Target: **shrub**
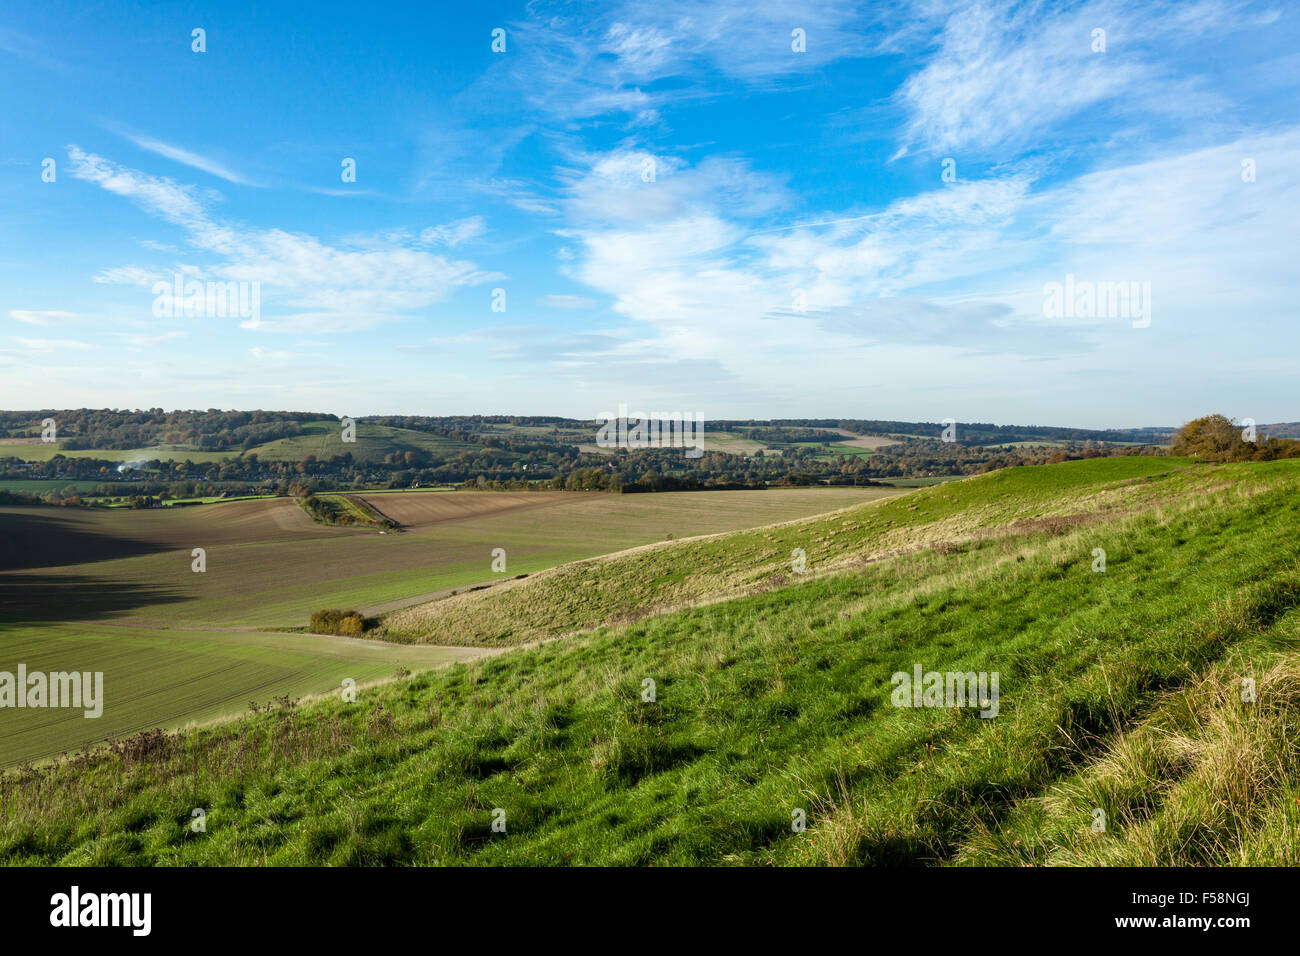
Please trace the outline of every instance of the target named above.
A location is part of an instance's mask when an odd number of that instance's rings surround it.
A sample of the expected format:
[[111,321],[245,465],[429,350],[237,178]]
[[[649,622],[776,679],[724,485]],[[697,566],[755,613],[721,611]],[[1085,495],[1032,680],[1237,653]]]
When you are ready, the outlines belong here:
[[356,610],[327,609],[315,612],[311,615],[310,630],[314,633],[347,636],[358,636],[364,633],[369,622]]

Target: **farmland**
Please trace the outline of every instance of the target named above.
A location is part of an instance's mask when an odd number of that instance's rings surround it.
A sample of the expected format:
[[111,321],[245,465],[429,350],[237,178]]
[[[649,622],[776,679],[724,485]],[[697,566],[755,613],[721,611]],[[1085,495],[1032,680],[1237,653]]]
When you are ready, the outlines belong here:
[[[563,637],[374,687],[355,705],[331,698],[155,741],[146,752],[96,755],[11,780],[3,795],[0,856],[11,862],[108,863],[1093,864],[1298,864],[1296,706],[1300,701],[1300,552],[1291,530],[1300,518],[1300,469],[1295,461],[1198,467],[1186,460],[1125,458],[1008,470],[774,527],[662,544],[537,574],[512,585],[429,603],[390,618],[419,640],[450,620],[486,620],[499,635]],[[890,708],[890,673],[925,666],[1002,673],[1000,716],[984,721],[959,708]],[[194,840],[178,824],[195,804],[209,808],[209,832]],[[1247,675],[1259,684],[1258,704],[1243,705],[1238,689]],[[506,808],[508,834],[491,832],[492,808]],[[807,572],[791,574],[792,548],[807,549]],[[1100,835],[1089,825],[1102,807],[1111,825]],[[792,811],[807,813],[807,832],[791,830]]]
[[90,492],[101,482],[90,480],[73,481],[54,479],[41,479],[25,480],[17,479],[0,481],[0,490],[34,493],[39,494],[44,492],[59,491],[68,488],[73,488],[79,492]]
[[412,647],[326,636],[241,631],[153,630],[96,623],[54,624],[27,622],[17,627],[0,624],[7,668],[13,670],[15,660],[25,663],[29,671],[100,671],[110,702],[100,717],[87,721],[79,711],[25,710],[6,712],[0,750],[5,764],[37,759],[111,737],[125,737],[157,727],[178,727],[247,711],[250,701],[263,705],[282,695],[301,697],[338,688],[346,677],[362,685],[392,678],[399,668],[413,672],[480,655],[473,649]]
[[311,456],[321,460],[348,453],[357,461],[366,462],[378,460],[395,453],[418,452],[440,457],[476,450],[481,447],[467,442],[459,442],[422,432],[367,423],[357,427],[355,442],[343,442],[340,424],[336,420],[304,423],[301,435],[277,440],[257,446],[251,452],[266,460],[301,461]]
[[144,463],[153,459],[202,462],[218,462],[232,456],[229,452],[203,451],[177,445],[163,444],[127,449],[68,449],[57,443],[44,443],[38,440],[0,446],[0,455],[17,457],[26,461],[48,461],[57,456],[68,458],[99,459],[125,463]]
[[[172,510],[1,509],[16,547],[0,555],[0,570],[10,571],[6,607],[34,616],[48,614],[93,620],[110,613],[114,621],[151,626],[216,624],[224,626],[296,627],[318,607],[344,605],[364,609],[493,579],[491,550],[505,548],[508,575],[533,572],[559,563],[675,537],[706,534],[818,513],[895,493],[887,489],[844,488],[626,496],[557,492],[504,493],[432,491],[366,494],[361,496],[408,529],[399,534],[379,535],[373,529],[318,526],[289,498],[254,499]],[[36,597],[36,583],[65,595],[56,607]],[[191,572],[191,551],[198,546],[206,550],[206,572]]]
[[[44,412],[0,412],[0,481],[54,481],[40,491],[48,500],[66,498],[71,484],[99,480],[99,496],[147,495],[166,500],[289,491],[294,484],[308,483],[313,490],[340,491],[455,486],[514,490],[535,486],[572,490],[700,490],[867,483],[871,481],[964,476],[1010,466],[1098,456],[1118,447],[1132,454],[1151,454],[1170,434],[1162,429],[1099,430],[958,423],[950,442],[942,424],[865,420],[714,421],[704,423],[704,454],[693,460],[659,447],[601,447],[596,444],[598,424],[591,420],[502,416],[369,416],[345,427],[342,419],[312,412],[137,411],[70,409]],[[60,422],[57,443],[41,442],[42,421]]]
[[[251,699],[329,691],[344,676],[367,680],[392,677],[399,665],[412,672],[480,652],[276,633],[305,626],[312,611],[325,607],[354,607],[373,614],[574,560],[674,537],[712,533],[814,514],[897,493],[889,490],[844,488],[622,496],[558,492],[509,493],[430,491],[367,493],[361,499],[404,526],[400,533],[379,534],[370,527],[335,527],[315,523],[292,498],[263,498],[166,509],[0,508],[6,546],[0,553],[0,624],[9,668],[22,659],[31,669],[102,670],[131,702],[96,721],[51,719],[52,711],[29,711],[0,738],[0,764],[44,756],[114,734],[243,712]],[[492,572],[491,551],[505,548],[507,572]],[[204,549],[205,571],[192,571],[194,548]]]

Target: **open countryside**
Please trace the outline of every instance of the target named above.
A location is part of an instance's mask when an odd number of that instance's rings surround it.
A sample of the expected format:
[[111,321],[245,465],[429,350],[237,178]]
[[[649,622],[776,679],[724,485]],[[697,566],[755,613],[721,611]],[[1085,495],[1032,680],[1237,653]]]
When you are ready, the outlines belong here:
[[863,912],[939,949],[960,935],[1040,947],[1170,928],[1237,950],[1293,928],[1287,872],[1300,866],[1300,269],[1300,5],[1258,0],[820,0],[568,0],[210,5],[43,0],[0,11],[0,919],[13,948],[34,935],[323,950],[424,913],[476,917],[521,936],[581,901],[583,923],[620,941],[678,926],[641,882],[699,901],[691,882],[763,884],[725,930],[765,934],[776,913]]
[[[558,493],[384,492],[364,496],[408,529],[394,534],[313,525],[290,499],[135,512],[78,512],[31,568],[7,569],[7,581],[38,575],[70,583],[63,620],[8,619],[8,638],[51,669],[89,648],[128,705],[116,709],[114,731],[195,722],[180,734],[59,760],[7,788],[4,854],[27,862],[532,863],[956,863],[1295,864],[1293,778],[1300,552],[1286,530],[1299,517],[1300,461],[1220,465],[1170,456],[1127,456],[1012,469],[911,491],[805,490],[602,496]],[[945,668],[1001,672],[1000,719],[891,708],[889,674],[920,658]],[[303,586],[385,613],[372,637],[352,639],[269,630],[303,621]],[[140,561],[185,560],[194,535],[208,536],[210,569],[194,583],[176,572],[170,601],[145,593]],[[176,836],[168,823],[182,794],[205,789],[228,825],[201,846]],[[77,743],[63,726],[27,716],[4,738],[8,760],[33,758]],[[526,575],[479,588],[455,585],[487,580],[482,544],[508,532],[507,549],[537,547]],[[389,547],[439,549],[417,576],[380,571]],[[515,807],[518,839],[491,843],[482,805]],[[366,825],[358,830],[334,804],[342,760]],[[362,708],[324,692],[345,671],[365,687]],[[77,605],[71,583],[94,570],[105,606]],[[241,695],[266,702],[262,712],[203,726]],[[1231,702],[1244,676],[1266,690],[1268,705],[1248,710]],[[62,793],[56,814],[37,813],[35,781],[49,779]],[[60,564],[64,544],[103,541],[94,561]],[[1098,839],[1078,815],[1096,802],[1115,825]],[[809,839],[788,831],[783,808],[809,807]],[[677,508],[691,508],[694,535],[666,537]],[[350,552],[353,577],[334,581],[333,549]],[[112,836],[122,814],[137,821],[128,842]],[[290,562],[300,576],[259,577]],[[275,824],[263,819],[262,800],[276,801]],[[655,700],[639,695],[645,678],[655,681]],[[666,534],[635,535],[658,521]],[[228,597],[204,595],[213,580]],[[686,789],[689,804],[663,797]]]
[[[375,614],[594,555],[693,534],[711,534],[768,522],[788,520],[887,496],[891,489],[788,489],[769,492],[702,492],[671,504],[661,496],[555,492],[509,493],[458,491],[380,492],[363,496],[401,525],[395,532],[317,525],[291,497],[152,509],[0,508],[7,543],[0,560],[0,627],[9,648],[33,670],[59,671],[79,660],[81,670],[103,671],[110,686],[133,702],[96,721],[73,720],[55,711],[29,711],[0,738],[0,763],[9,765],[158,726],[169,728],[246,711],[249,705],[285,695],[321,694],[336,689],[344,677],[369,681],[472,656],[465,649],[397,648],[377,642],[295,635],[317,608],[340,606]],[[505,549],[506,571],[492,572],[493,549]],[[193,571],[193,548],[205,552],[205,571]],[[466,644],[462,636],[448,634],[445,644]]]

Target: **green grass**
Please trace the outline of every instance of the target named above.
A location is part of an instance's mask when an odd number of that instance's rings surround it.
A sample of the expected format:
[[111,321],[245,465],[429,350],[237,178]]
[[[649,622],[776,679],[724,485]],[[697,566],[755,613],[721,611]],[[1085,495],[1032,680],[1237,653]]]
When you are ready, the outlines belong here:
[[120,462],[153,460],[202,463],[215,462],[238,457],[242,454],[254,454],[267,461],[301,461],[312,455],[321,461],[350,452],[357,462],[377,461],[394,452],[416,451],[429,454],[436,460],[446,460],[465,452],[482,452],[483,445],[458,441],[419,431],[364,423],[357,423],[354,442],[343,443],[340,421],[321,420],[302,424],[302,434],[265,443],[246,450],[202,451],[179,445],[162,443],[137,449],[94,449],[66,450],[58,443],[29,442],[0,445],[0,458],[12,456],[24,461],[45,462],[60,454],[69,458],[93,458]]
[[359,496],[342,494],[319,494],[300,499],[299,503],[312,518],[319,523],[331,525],[344,525],[361,526],[389,530],[396,528],[396,523],[385,517],[372,505]]
[[35,494],[41,494],[52,491],[62,491],[69,487],[75,487],[78,492],[89,492],[103,482],[90,480],[58,479],[40,479],[20,480],[0,480],[0,490],[23,492]]
[[236,451],[211,452],[190,449],[183,446],[162,444],[132,449],[82,449],[70,450],[62,448],[59,443],[36,443],[0,445],[0,458],[12,456],[24,461],[39,462],[49,461],[58,454],[68,458],[86,458],[120,462],[160,460],[191,461],[196,463],[217,462],[236,456]]
[[[248,630],[305,627],[311,612],[332,606],[372,611],[422,600],[449,590],[486,584],[565,562],[696,530],[716,531],[825,511],[879,494],[866,489],[796,489],[781,491],[632,495],[431,491],[329,496],[361,509],[366,499],[396,513],[428,508],[432,519],[396,534],[379,535],[376,529],[318,526],[290,499],[259,498],[189,507],[132,511],[120,509],[0,508],[0,530],[18,544],[3,554],[12,569],[0,573],[0,670],[70,660],[78,670],[114,670],[118,688],[124,686],[116,650],[136,648],[130,667],[140,666],[151,690],[125,712],[121,725],[109,719],[68,721],[57,711],[26,711],[20,736],[5,736],[14,711],[0,711],[0,766],[101,738],[107,726],[120,733],[148,726],[172,726],[245,707],[252,692],[244,677],[263,673],[269,694],[323,692],[337,685],[336,671],[320,671],[309,651],[317,647],[296,636],[249,634]],[[421,647],[392,647],[370,640],[357,653],[363,661],[379,653],[407,662],[448,659],[448,653]],[[244,647],[253,655],[227,673],[196,635],[202,631],[236,657]],[[509,572],[497,575],[491,568],[492,548],[507,548]],[[204,574],[191,570],[195,546],[207,552]],[[230,691],[215,703],[196,691],[202,681],[214,693]],[[169,661],[165,669],[145,666],[150,660]]]
[[[378,631],[388,640],[480,645],[516,644],[669,609],[780,586],[795,578],[793,563],[796,549],[805,553],[807,573],[821,574],[929,545],[963,541],[989,527],[1048,518],[1100,520],[1109,510],[1186,486],[1199,487],[1190,473],[1181,478],[1175,469],[1189,465],[1185,459],[1116,459],[1066,463],[1052,468],[1013,468],[968,481],[932,487],[850,512],[659,547],[653,550],[561,566],[493,591],[461,595],[394,613]],[[1164,472],[1169,476],[1158,484],[1147,480]]]
[[354,442],[343,443],[341,424],[335,421],[320,421],[302,424],[302,434],[266,443],[250,450],[248,454],[257,454],[261,460],[279,460],[300,461],[312,454],[320,461],[349,453],[359,462],[381,460],[389,453],[410,451],[425,452],[440,460],[454,457],[464,451],[478,452],[483,450],[483,446],[467,442],[460,442],[424,432],[358,422]]
[[[38,539],[52,554],[8,575],[15,589],[32,598],[58,594],[57,600],[25,601],[31,612],[46,604],[51,614],[149,627],[202,626],[292,627],[305,625],[309,613],[324,607],[355,607],[370,613],[386,605],[495,580],[613,551],[691,534],[712,533],[827,511],[877,496],[882,490],[852,488],[633,495],[534,492],[517,495],[527,508],[499,508],[512,500],[502,492],[367,493],[381,510],[401,514],[389,500],[434,502],[447,509],[446,520],[413,526],[400,534],[378,535],[377,529],[316,526],[292,499],[264,499],[151,511],[0,508],[0,517],[24,516],[41,525]],[[498,546],[508,551],[508,576],[491,571],[491,551]],[[207,549],[207,572],[192,573],[190,551],[197,546]],[[138,551],[109,548],[101,555],[102,544],[138,542]]]
[[887,478],[882,480],[896,487],[924,487],[959,480],[966,476],[955,475],[953,476],[934,476],[910,478]]
[[[275,495],[246,495],[229,497],[215,496],[210,496],[174,499],[169,499],[162,502],[163,507],[186,506],[201,504],[213,504],[227,502],[267,499],[279,497]],[[94,501],[99,499],[92,498],[89,500]]]
[[104,673],[104,708],[101,718],[85,718],[82,711],[4,710],[0,748],[0,765],[13,765],[157,727],[180,728],[190,723],[247,713],[250,701],[262,704],[282,695],[320,694],[341,686],[344,677],[363,683],[392,678],[399,667],[413,672],[475,655],[454,649],[405,647],[340,638],[277,633],[159,630],[91,624],[41,624],[4,618],[0,622],[4,648],[0,669],[13,673],[21,662],[29,671],[98,671]]
[[[83,757],[48,771],[12,775],[0,794],[0,858],[9,863],[166,864],[843,864],[1135,862],[1149,864],[1297,863],[1295,702],[1300,701],[1300,542],[1300,470],[1295,462],[1192,468],[1171,460],[1113,459],[1008,471],[765,532],[784,550],[790,533],[812,541],[809,572],[732,598],[612,626],[368,689],[353,705],[334,699]],[[919,664],[928,670],[997,671],[1001,679],[999,716],[981,721],[971,710],[890,707],[890,675]],[[743,580],[763,538],[739,533],[731,550],[698,552],[707,541],[674,545],[693,560],[675,564],[656,549],[642,552],[641,587],[671,591],[694,574],[696,559],[732,562],[714,573]],[[1259,676],[1259,706],[1240,705],[1234,681]],[[1095,805],[1109,809],[1108,832],[1089,831]],[[187,829],[193,807],[208,811],[206,834]],[[1094,548],[1107,551],[1106,572],[1092,571]],[[792,831],[791,813],[806,811],[808,831]],[[506,811],[506,833],[490,829],[496,808]],[[657,700],[641,698],[645,680],[655,681]]]
[[861,458],[879,454],[881,449],[871,449],[849,446],[838,447],[832,444],[832,450],[830,454],[815,456],[818,461],[835,461],[842,457],[849,458]]

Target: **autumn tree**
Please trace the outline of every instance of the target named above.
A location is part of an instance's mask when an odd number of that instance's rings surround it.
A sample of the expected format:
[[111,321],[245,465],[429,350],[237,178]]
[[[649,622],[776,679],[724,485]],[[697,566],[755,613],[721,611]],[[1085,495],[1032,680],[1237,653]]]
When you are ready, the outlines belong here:
[[1188,422],[1175,432],[1172,439],[1172,451],[1174,455],[1222,462],[1253,459],[1256,449],[1255,444],[1242,441],[1242,430],[1239,425],[1221,414],[1212,414]]

